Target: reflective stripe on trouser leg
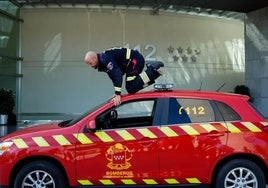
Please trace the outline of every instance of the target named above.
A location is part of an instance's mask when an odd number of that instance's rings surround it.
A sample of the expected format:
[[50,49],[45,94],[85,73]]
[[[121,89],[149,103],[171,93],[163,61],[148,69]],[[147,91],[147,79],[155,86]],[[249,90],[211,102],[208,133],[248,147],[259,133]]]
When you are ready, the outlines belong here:
[[130,76],[132,77],[128,77],[127,76],[126,81],[132,81],[137,77],[135,76]]
[[146,73],[147,72],[143,72],[138,76],[140,76],[142,80],[145,85],[150,82],[150,79]]

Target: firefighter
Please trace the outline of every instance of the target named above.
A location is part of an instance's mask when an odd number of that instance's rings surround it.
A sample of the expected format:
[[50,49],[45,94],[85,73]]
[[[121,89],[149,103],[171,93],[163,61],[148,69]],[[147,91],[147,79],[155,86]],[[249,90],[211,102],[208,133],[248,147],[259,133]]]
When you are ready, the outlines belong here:
[[93,68],[98,69],[99,72],[106,72],[113,83],[115,91],[115,95],[113,96],[112,100],[116,106],[121,104],[121,94],[122,88],[123,76],[126,72],[126,88],[127,92],[131,94],[135,93],[144,88],[154,83],[155,81],[161,74],[158,70],[159,68],[164,66],[163,62],[157,61],[151,62],[146,64],[147,69],[143,72],[145,61],[143,56],[137,51],[132,49],[124,48],[113,48],[105,51],[101,53],[97,53],[92,51],[89,51],[86,53],[84,61]]

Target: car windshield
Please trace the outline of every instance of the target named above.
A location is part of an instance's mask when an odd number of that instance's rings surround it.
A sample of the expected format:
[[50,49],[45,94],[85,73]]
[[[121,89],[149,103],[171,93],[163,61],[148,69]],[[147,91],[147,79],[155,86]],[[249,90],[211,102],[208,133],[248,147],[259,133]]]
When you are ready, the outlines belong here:
[[70,126],[78,122],[89,114],[93,112],[97,109],[102,106],[108,102],[110,102],[108,101],[110,100],[106,101],[92,108],[81,115],[79,115],[75,118],[70,120],[62,121],[64,122],[59,123],[59,126],[63,127]]

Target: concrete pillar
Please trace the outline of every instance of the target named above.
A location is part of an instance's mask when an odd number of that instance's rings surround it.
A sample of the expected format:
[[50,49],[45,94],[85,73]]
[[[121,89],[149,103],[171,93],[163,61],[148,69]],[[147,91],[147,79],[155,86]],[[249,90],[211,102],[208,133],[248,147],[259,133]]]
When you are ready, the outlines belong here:
[[263,9],[262,9],[246,14],[245,21],[245,73],[246,85],[250,88],[251,94],[254,99],[253,103],[260,112],[266,117],[268,117],[268,7]]

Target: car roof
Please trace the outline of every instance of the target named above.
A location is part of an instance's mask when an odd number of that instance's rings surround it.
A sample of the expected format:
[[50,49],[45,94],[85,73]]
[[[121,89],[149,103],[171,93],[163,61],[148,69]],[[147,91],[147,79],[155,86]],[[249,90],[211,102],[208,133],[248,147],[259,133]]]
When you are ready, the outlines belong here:
[[184,97],[197,98],[216,99],[236,99],[234,100],[240,99],[248,101],[249,100],[249,96],[239,94],[223,92],[199,90],[166,90],[164,91],[144,91],[133,94],[128,94],[121,96],[124,98],[129,99],[133,99],[152,98],[156,98],[175,97]]

